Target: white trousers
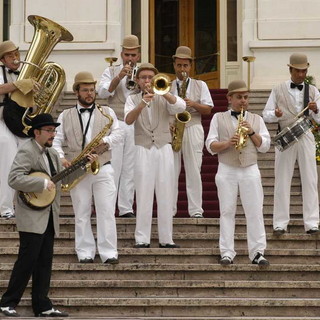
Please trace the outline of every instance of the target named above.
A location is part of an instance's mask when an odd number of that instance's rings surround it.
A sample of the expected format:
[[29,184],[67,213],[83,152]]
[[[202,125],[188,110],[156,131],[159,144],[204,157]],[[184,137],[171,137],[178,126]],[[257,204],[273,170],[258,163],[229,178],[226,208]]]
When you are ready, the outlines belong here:
[[220,237],[219,242],[221,257],[227,256],[233,259],[236,255],[234,246],[235,219],[237,204],[237,200],[238,190],[240,193],[240,197],[245,214],[247,225],[247,241],[250,261],[252,261],[258,252],[263,254],[266,247],[266,237],[263,216],[263,192],[260,173],[257,165],[253,165],[245,168],[232,167],[219,163],[218,170],[215,179],[218,191],[220,211]]
[[96,212],[97,238],[97,246],[100,257],[103,262],[109,258],[118,258],[117,245],[117,237],[115,215],[114,216],[115,208],[116,190],[114,182],[113,169],[111,165],[103,165],[97,175],[88,174],[70,191],[73,207],[75,214],[75,246],[78,259],[90,258],[94,259],[96,251],[96,246],[91,224],[91,205],[93,196]]
[[204,131],[201,123],[185,128],[183,138],[181,151],[177,152],[174,152],[175,176],[174,195],[173,216],[177,211],[177,207],[179,183],[179,178],[181,170],[181,154],[182,152],[186,177],[186,187],[188,202],[188,211],[190,216],[192,216],[196,213],[203,213],[202,204],[202,189],[201,170],[204,142]]
[[304,227],[306,231],[314,227],[318,227],[319,221],[319,208],[318,189],[317,185],[318,181],[315,153],[315,144],[313,134],[309,131],[297,142],[284,151],[281,152],[276,149],[275,158],[275,179],[274,202],[274,209],[273,222],[274,228],[279,227],[286,230],[290,219],[290,194],[292,178],[296,161],[298,162],[302,187],[303,209],[303,213]]
[[111,163],[114,170],[114,174],[115,184],[118,191],[118,198],[117,202],[120,216],[133,211],[134,193],[134,163],[135,155],[134,132],[134,125],[127,125],[124,121],[119,121],[120,127],[124,133],[124,141],[120,144],[112,149],[112,159]]
[[0,121],[0,148],[1,152],[0,161],[0,211],[1,215],[10,212],[14,213],[14,209],[13,200],[15,191],[8,185],[8,176],[14,159],[19,147],[29,139],[27,138],[21,138],[14,135],[7,127],[2,118]]
[[139,146],[138,145],[136,150],[135,173],[136,198],[137,208],[135,237],[136,243],[143,243],[150,244],[154,196],[155,193],[157,204],[158,232],[159,238],[159,243],[166,244],[173,243],[172,235],[173,231],[172,203],[173,189],[173,178],[174,170],[172,144],[168,144],[159,149],[154,146],[149,149]]

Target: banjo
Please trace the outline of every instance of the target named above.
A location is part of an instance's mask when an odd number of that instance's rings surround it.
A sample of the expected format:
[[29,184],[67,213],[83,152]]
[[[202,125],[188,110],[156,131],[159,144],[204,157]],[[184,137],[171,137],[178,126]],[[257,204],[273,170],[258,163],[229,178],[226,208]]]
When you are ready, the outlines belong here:
[[[39,193],[33,192],[25,192],[19,191],[18,195],[25,204],[30,208],[36,210],[41,210],[46,208],[50,206],[53,202],[55,198],[57,192],[55,188],[51,190],[46,189]],[[89,161],[86,155],[75,162],[70,166],[52,177],[43,172],[38,172],[36,171],[29,174],[30,177],[39,177],[50,180],[55,183],[56,183],[77,170],[77,169],[85,167]],[[100,148],[99,147],[95,149],[95,153],[102,154],[109,149],[104,147]]]

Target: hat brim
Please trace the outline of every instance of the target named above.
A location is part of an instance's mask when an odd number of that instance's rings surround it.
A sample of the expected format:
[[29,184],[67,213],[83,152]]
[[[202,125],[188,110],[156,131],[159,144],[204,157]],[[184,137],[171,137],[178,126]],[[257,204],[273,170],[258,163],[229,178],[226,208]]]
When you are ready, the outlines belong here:
[[173,55],[172,57],[173,59],[178,58],[183,59],[194,60],[194,58],[190,56],[186,55],[182,55],[184,54],[180,55]]
[[308,69],[310,65],[309,63],[305,64],[288,64],[286,65],[295,69],[302,70]]
[[229,91],[227,94],[227,96],[229,96],[235,93],[238,93],[249,92],[249,89],[246,87],[242,87],[244,88],[241,88]]
[[75,82],[73,85],[73,90],[75,93],[77,85],[82,84],[92,84],[96,85],[97,81],[91,82],[93,81],[87,81],[89,82],[83,81],[79,82]]
[[31,127],[28,132],[28,136],[33,137],[34,137],[34,130],[37,129],[38,129],[45,126],[52,126],[56,127],[60,126],[60,123],[56,122],[42,122],[44,123],[40,123],[35,126]]

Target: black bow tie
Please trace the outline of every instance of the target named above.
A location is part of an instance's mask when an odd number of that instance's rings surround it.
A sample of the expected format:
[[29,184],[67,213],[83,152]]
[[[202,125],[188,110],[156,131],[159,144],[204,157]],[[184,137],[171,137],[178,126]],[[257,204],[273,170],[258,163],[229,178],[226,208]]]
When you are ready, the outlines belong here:
[[[240,112],[239,112],[231,110],[231,116],[233,116],[237,118],[238,118],[238,116],[242,113]],[[243,111],[243,117],[245,115],[245,111]]]
[[92,113],[94,109],[94,106],[90,108],[82,108],[79,110],[81,114],[82,113],[83,113],[87,111],[90,113]]
[[16,71],[9,69],[8,72],[9,74],[14,73],[15,75],[19,75],[20,73],[20,71]]
[[291,81],[290,88],[294,89],[295,88],[296,88],[301,91],[303,89],[303,85],[302,84],[298,85],[292,82]]

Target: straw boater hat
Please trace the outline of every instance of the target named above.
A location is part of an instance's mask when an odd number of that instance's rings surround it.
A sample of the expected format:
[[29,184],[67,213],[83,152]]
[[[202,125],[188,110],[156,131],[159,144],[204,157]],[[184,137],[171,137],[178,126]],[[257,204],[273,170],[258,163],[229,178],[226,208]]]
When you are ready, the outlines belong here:
[[192,53],[190,48],[186,46],[179,46],[176,50],[175,56],[174,54],[172,57],[173,59],[177,58],[193,60],[193,57],[191,55]]
[[8,40],[3,42],[0,44],[0,59],[2,59],[4,55],[5,54],[19,49],[12,41]]
[[139,41],[138,37],[134,35],[127,35],[123,40],[123,42],[121,46],[125,49],[133,49],[140,48]]
[[231,82],[230,82],[228,86],[228,93],[227,95],[229,96],[235,93],[243,92],[247,92],[249,91],[246,84],[243,80],[235,80]]
[[139,77],[139,73],[144,70],[150,70],[154,71],[155,74],[158,74],[158,70],[152,65],[154,64],[148,63],[143,63],[143,65],[142,63],[137,71],[136,76],[137,79]]
[[306,55],[301,53],[293,53],[290,57],[290,63],[287,65],[290,67],[301,70],[307,69],[309,66],[308,60]]
[[34,130],[37,129],[41,128],[45,126],[53,126],[57,127],[61,124],[54,121],[51,114],[45,113],[41,113],[43,114],[39,114],[31,120],[31,127],[28,133],[29,136],[34,137]]
[[78,73],[77,73],[75,77],[73,87],[73,91],[76,91],[77,85],[82,84],[96,84],[97,81],[94,80],[93,75],[89,72],[83,71]]

